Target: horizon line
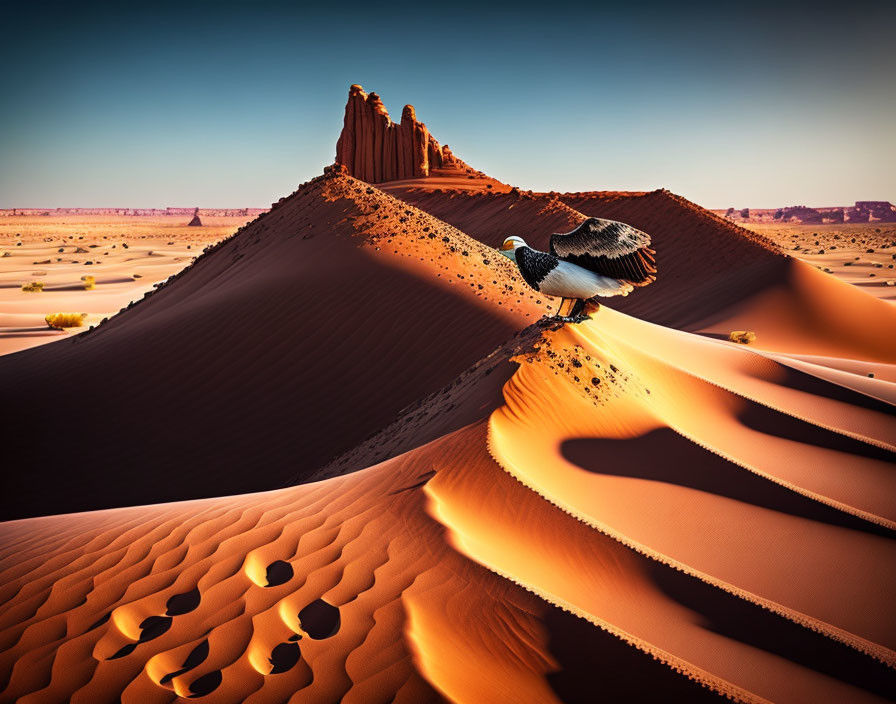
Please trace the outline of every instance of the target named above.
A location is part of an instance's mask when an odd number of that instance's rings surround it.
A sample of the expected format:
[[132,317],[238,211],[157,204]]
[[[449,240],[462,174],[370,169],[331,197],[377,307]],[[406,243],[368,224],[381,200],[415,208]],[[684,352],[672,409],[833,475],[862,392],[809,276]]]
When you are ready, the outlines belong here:
[[[39,206],[22,206],[0,207],[0,214],[18,210],[37,211],[92,210],[154,210],[158,211],[199,209],[200,210],[271,210],[274,204],[266,206],[199,206],[195,205],[173,206],[60,206],[53,207]],[[885,203],[894,204],[889,200],[870,199],[868,200],[857,200],[850,204],[822,205],[807,205],[803,203],[796,203],[788,205],[762,206],[729,206],[716,207],[703,205],[695,201],[691,201],[707,210],[727,210],[731,207],[736,211],[746,208],[757,211],[801,207],[816,209],[852,208],[858,203]],[[539,195],[549,195],[555,192],[558,197],[563,195],[595,193],[650,193],[655,191],[668,189],[633,190],[601,189],[570,191],[540,191],[525,189],[518,189],[522,192],[529,192]],[[375,188],[378,184],[368,184]]]

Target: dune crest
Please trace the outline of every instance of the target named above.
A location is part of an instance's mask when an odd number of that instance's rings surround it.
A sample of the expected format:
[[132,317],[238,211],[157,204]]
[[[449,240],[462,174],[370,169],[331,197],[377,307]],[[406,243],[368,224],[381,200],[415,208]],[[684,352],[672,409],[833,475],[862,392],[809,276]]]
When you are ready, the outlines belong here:
[[[894,441],[892,419],[880,410],[865,411],[872,440],[887,450],[845,438],[833,423],[844,410],[843,401],[820,401],[817,406],[799,406],[803,379],[788,377],[741,348],[698,339],[692,341],[719,350],[720,356],[743,356],[741,372],[735,378],[736,359],[713,365],[711,348],[701,358],[688,346],[675,358],[676,339],[694,337],[666,330],[662,344],[649,338],[664,331],[649,325],[644,338],[636,337],[643,324],[603,309],[593,321],[555,333],[560,338],[513,376],[505,390],[507,405],[493,414],[490,424],[490,448],[500,463],[518,479],[584,521],[648,554],[727,586],[781,611],[892,664],[894,641],[865,607],[894,588],[893,576],[873,569],[894,559],[890,541],[866,536],[860,522],[841,519],[839,511],[891,529],[896,525],[895,491],[881,488],[891,485]],[[868,593],[850,595],[832,588],[824,599],[812,590],[819,581],[838,583],[838,590],[869,589]],[[755,473],[783,488],[760,487],[743,472]],[[710,378],[696,376],[702,369],[675,367],[699,358]],[[675,472],[647,465],[676,458]],[[761,556],[754,555],[756,542],[769,547]],[[804,500],[798,494],[839,510],[833,511]],[[850,580],[835,579],[846,570],[856,577]],[[851,614],[842,611],[847,602],[856,605]],[[637,350],[662,349],[662,354],[646,354]],[[881,601],[877,614],[890,608]],[[800,517],[780,515],[785,510]]]

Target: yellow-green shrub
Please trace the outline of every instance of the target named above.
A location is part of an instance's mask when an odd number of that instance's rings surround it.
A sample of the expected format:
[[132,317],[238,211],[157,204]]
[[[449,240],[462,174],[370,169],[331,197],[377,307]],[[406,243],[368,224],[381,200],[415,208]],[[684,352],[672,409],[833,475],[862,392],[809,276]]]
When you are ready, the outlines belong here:
[[22,287],[22,291],[29,292],[42,292],[44,286],[43,282],[34,281],[23,285]]
[[83,326],[86,314],[82,313],[55,313],[45,316],[45,320],[49,327],[60,329]]
[[86,275],[81,277],[81,281],[84,282],[84,290],[93,290],[95,287],[95,277],[90,275]]
[[756,337],[755,333],[751,331],[732,331],[729,335],[729,340],[741,344],[749,344],[755,341]]

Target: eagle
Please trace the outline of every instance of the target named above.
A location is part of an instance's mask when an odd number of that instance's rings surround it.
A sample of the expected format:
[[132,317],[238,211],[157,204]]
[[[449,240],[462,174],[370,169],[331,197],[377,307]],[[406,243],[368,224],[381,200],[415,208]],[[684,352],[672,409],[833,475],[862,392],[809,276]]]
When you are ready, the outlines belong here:
[[569,233],[551,235],[549,253],[530,248],[521,237],[511,236],[506,238],[499,249],[500,253],[514,261],[527,284],[537,291],[563,299],[558,312],[559,317],[569,320],[579,320],[587,301],[596,297],[626,296],[636,288],[645,286],[656,280],[655,251],[650,248],[650,236],[626,223],[590,217]]

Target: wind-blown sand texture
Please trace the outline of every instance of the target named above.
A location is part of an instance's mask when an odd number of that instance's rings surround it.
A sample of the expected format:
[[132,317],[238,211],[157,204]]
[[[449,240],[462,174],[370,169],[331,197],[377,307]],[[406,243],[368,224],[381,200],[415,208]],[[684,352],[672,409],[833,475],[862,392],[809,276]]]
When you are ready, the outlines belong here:
[[[189,697],[215,702],[591,702],[595,701],[884,702],[896,693],[896,308],[785,253],[777,246],[668,192],[545,195],[392,183],[385,192],[334,167],[216,246],[148,296],[88,333],[0,358],[0,402],[13,410],[3,425],[5,519],[0,534],[0,702],[170,702]],[[653,234],[659,281],[573,325],[550,319],[559,302],[525,287],[514,265],[491,248],[503,235],[523,233],[534,246],[589,215],[623,219]],[[725,339],[734,325],[757,333],[746,347]]]

